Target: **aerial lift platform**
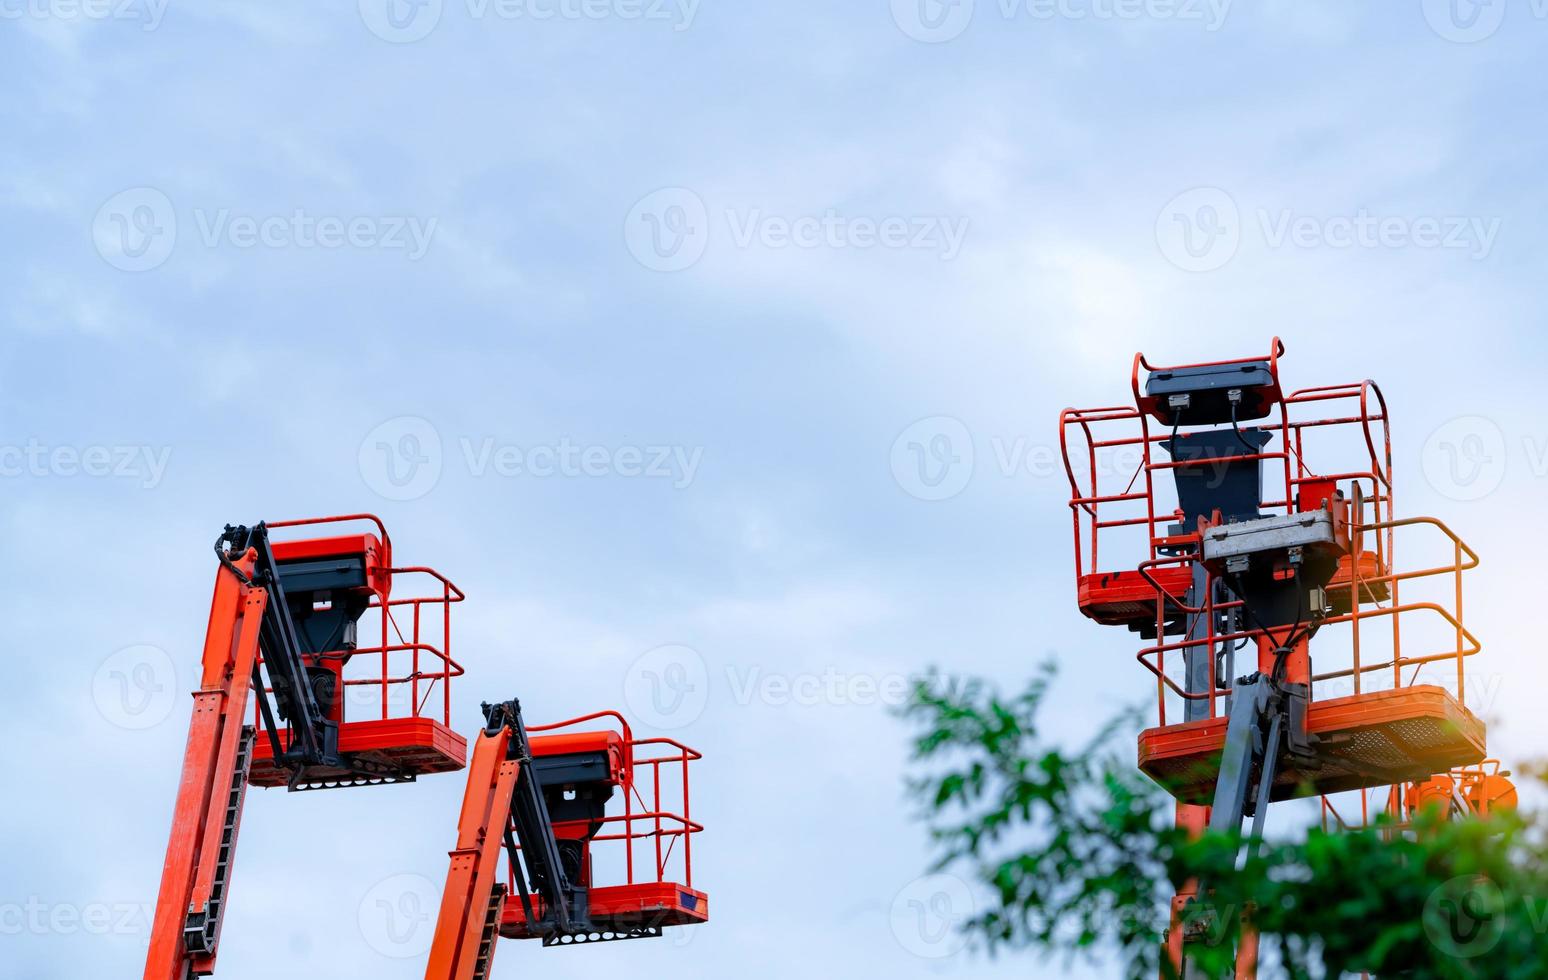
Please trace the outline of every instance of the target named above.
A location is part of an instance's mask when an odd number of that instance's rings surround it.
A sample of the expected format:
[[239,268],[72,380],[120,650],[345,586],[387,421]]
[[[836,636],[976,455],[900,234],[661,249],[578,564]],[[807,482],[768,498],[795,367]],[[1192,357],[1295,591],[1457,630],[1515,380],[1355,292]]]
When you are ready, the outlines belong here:
[[[1270,802],[1317,795],[1343,827],[1330,795],[1358,790],[1364,819],[1369,817],[1368,791],[1382,790],[1395,827],[1420,805],[1440,797],[1462,816],[1512,804],[1514,793],[1504,772],[1485,769],[1486,727],[1466,706],[1465,664],[1481,647],[1462,619],[1464,573],[1477,566],[1479,557],[1438,519],[1395,516],[1388,408],[1380,389],[1371,380],[1286,391],[1279,374],[1284,345],[1276,337],[1267,356],[1159,367],[1136,354],[1129,379],[1133,404],[1063,412],[1060,433],[1073,517],[1077,602],[1082,614],[1102,625],[1124,627],[1149,643],[1136,656],[1156,682],[1159,724],[1139,735],[1138,766],[1176,797],[1179,827],[1237,833],[1249,816],[1257,840]],[[1167,957],[1178,976],[1189,976],[1182,911],[1197,896],[1197,883],[1176,898]],[[1397,545],[1429,535],[1416,543],[1450,560],[1409,569],[1397,561]],[[1247,929],[1237,951],[1237,977],[1256,976],[1256,938]],[[1427,588],[1441,596],[1404,600],[1401,591]],[[1437,646],[1413,653],[1416,638]],[[1314,670],[1311,641],[1319,637],[1317,663]]]
[[[291,792],[415,782],[421,775],[461,770],[466,760],[466,742],[450,728],[450,680],[463,672],[450,655],[450,607],[465,597],[449,579],[426,567],[394,567],[391,541],[379,518],[363,514],[226,527],[214,544],[218,564],[203,659],[146,962],[144,980],[187,980],[215,973],[222,921],[228,902],[247,786],[284,787]],[[275,539],[272,532],[303,528],[314,536]],[[403,595],[404,583],[428,583],[421,595]],[[425,713],[433,697],[439,710]]]
[[[475,744],[459,824],[426,973],[427,980],[487,980],[499,938],[538,940],[546,947],[660,937],[664,929],[708,921],[708,896],[692,886],[692,838],[704,828],[690,818],[688,799],[689,764],[701,755],[671,738],[635,739],[622,715],[609,711],[528,730],[518,700],[483,705],[485,725]],[[606,844],[621,850],[612,864],[622,863],[623,881],[604,885],[599,851]],[[611,721],[612,727],[574,730],[599,721]]]

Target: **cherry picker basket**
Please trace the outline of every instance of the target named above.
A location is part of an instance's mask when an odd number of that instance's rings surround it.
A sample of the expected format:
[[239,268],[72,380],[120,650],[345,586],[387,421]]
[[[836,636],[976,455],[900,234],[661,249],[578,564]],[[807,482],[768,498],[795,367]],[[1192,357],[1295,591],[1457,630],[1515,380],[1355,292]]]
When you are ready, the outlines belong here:
[[[332,534],[274,540],[271,547],[298,631],[312,642],[305,663],[315,695],[338,730],[338,749],[348,767],[310,766],[300,773],[278,761],[259,714],[267,699],[254,699],[253,726],[261,734],[255,745],[249,780],[254,786],[308,789],[412,781],[424,774],[459,771],[466,763],[467,742],[450,727],[450,681],[464,672],[451,655],[451,606],[466,597],[454,583],[430,567],[393,565],[392,543],[380,519],[366,514],[267,523],[271,530],[326,527]],[[281,753],[291,748],[295,733],[283,727],[278,735]]]
[[[671,738],[636,739],[622,714],[604,711],[557,723],[528,728],[534,769],[548,796],[553,828],[568,877],[586,890],[591,930],[570,935],[542,936],[529,925],[545,916],[537,894],[524,895],[513,861],[498,931],[506,938],[542,938],[548,946],[658,936],[663,928],[703,923],[709,919],[708,895],[693,887],[692,838],[704,829],[690,815],[690,764],[702,757],[697,751]],[[596,721],[611,721],[613,728],[575,730]]]
[[[452,583],[428,569],[394,567],[390,540],[380,520],[368,514],[225,527],[213,544],[218,566],[169,840],[146,955],[145,980],[185,980],[214,974],[248,786],[285,786],[295,790],[413,781],[422,773],[463,769],[467,745],[447,725],[445,683],[462,671],[449,656],[449,606],[463,597]],[[438,586],[422,599],[393,594],[394,578],[426,576]],[[275,541],[273,529],[323,526],[340,533]],[[440,695],[440,710],[427,717],[424,710],[431,694]],[[411,621],[407,637],[399,629],[404,619]]]
[[[1267,357],[1157,367],[1136,354],[1130,378],[1133,405],[1065,410],[1059,432],[1071,494],[1077,601],[1082,614],[1104,625],[1122,625],[1150,642],[1136,656],[1156,683],[1158,726],[1140,735],[1140,767],[1185,803],[1208,804],[1219,772],[1233,680],[1256,664],[1237,665],[1237,651],[1250,643],[1276,648],[1300,629],[1264,629],[1228,581],[1230,560],[1205,561],[1207,545],[1226,555],[1232,536],[1264,538],[1316,526],[1328,528],[1321,552],[1327,578],[1307,593],[1316,601],[1317,672],[1302,651],[1308,695],[1303,728],[1319,746],[1316,759],[1296,759],[1275,774],[1271,799],[1394,785],[1480,762],[1484,755],[1484,725],[1466,707],[1465,663],[1480,647],[1463,623],[1463,573],[1477,565],[1477,555],[1444,524],[1431,518],[1395,518],[1388,410],[1380,388],[1370,381],[1286,391],[1279,374],[1284,345],[1276,338]],[[1407,569],[1395,557],[1399,540],[1438,557]]]

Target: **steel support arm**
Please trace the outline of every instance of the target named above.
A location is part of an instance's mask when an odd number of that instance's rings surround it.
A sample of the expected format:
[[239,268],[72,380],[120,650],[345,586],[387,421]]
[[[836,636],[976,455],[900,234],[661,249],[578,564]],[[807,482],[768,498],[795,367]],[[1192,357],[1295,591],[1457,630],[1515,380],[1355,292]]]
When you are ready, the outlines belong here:
[[201,687],[194,695],[194,706],[144,975],[145,980],[179,980],[213,974],[222,915],[227,899],[252,737],[244,722],[268,596],[265,589],[250,585],[253,555],[249,552],[218,569],[204,651]]
[[572,919],[572,886],[565,875],[547,805],[534,774],[529,743],[518,701],[484,706],[486,724],[475,744],[459,821],[456,848],[450,852],[450,864],[426,973],[427,980],[485,980],[492,961],[505,890],[500,859],[504,849],[532,928],[566,933],[583,924]]

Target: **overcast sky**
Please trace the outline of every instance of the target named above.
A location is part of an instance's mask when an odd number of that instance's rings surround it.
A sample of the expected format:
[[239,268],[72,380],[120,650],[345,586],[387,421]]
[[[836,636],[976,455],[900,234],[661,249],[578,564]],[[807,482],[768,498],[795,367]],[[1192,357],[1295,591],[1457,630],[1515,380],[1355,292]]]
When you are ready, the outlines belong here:
[[[698,746],[696,883],[712,895],[714,922],[671,940],[562,952],[505,944],[495,975],[594,976],[611,969],[694,976],[1028,976],[1030,965],[963,952],[941,927],[972,910],[973,894],[925,874],[930,854],[903,798],[908,730],[887,711],[903,678],[933,664],[1015,686],[1050,656],[1064,671],[1049,731],[1072,742],[1152,690],[1128,634],[1087,624],[1074,606],[1066,486],[1050,455],[1061,406],[1123,403],[1134,350],[1171,362],[1259,353],[1282,334],[1292,387],[1378,378],[1393,409],[1400,511],[1441,515],[1485,554],[1466,609],[1487,650],[1475,666],[1496,752],[1519,760],[1544,744],[1535,607],[1548,440],[1541,418],[1545,13],[1537,0],[1395,2],[1368,13],[1336,0],[1022,0],[785,0],[366,0],[360,3],[0,0],[1,405],[0,599],[8,629],[0,848],[0,975],[33,979],[138,976],[166,838],[215,565],[209,547],[223,523],[369,510],[385,517],[402,563],[435,565],[465,588],[454,645],[469,674],[454,687],[453,717],[471,732],[480,700],[520,696],[533,723],[609,706]],[[443,878],[463,780],[442,775],[409,787],[250,797],[218,977],[419,977],[428,927],[414,912]]]

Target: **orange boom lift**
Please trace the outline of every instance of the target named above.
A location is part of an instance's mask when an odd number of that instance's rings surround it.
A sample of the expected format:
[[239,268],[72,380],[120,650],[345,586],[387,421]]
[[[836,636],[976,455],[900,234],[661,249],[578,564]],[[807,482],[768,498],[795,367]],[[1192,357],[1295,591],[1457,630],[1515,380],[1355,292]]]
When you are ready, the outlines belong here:
[[[1479,562],[1476,554],[1438,519],[1396,516],[1388,408],[1380,390],[1371,380],[1286,391],[1279,371],[1285,345],[1275,338],[1268,356],[1161,367],[1136,354],[1130,378],[1132,405],[1066,410],[1061,417],[1061,444],[1072,494],[1077,600],[1081,613],[1100,624],[1125,628],[1149,643],[1136,656],[1156,683],[1159,723],[1139,738],[1139,767],[1176,797],[1179,827],[1236,832],[1252,817],[1252,841],[1261,837],[1267,808],[1275,801],[1320,795],[1325,825],[1354,826],[1384,812],[1394,833],[1421,806],[1440,805],[1460,816],[1514,805],[1514,790],[1496,762],[1485,765],[1485,725],[1466,705],[1466,663],[1481,647],[1463,622],[1463,576]],[[1184,914],[1199,897],[1197,884],[1175,898],[1167,954],[1176,975],[1189,977],[1188,946],[1208,933],[1208,919]],[[1248,927],[1236,951],[1236,976],[1256,977],[1257,941]],[[1398,544],[1432,552],[1417,568],[1399,562]],[[1344,817],[1333,797],[1358,792],[1359,816]]]
[[[483,706],[485,726],[474,747],[459,825],[426,973],[427,980],[485,980],[489,975],[498,938],[539,939],[544,947],[656,937],[667,927],[702,923],[708,920],[708,896],[692,887],[692,837],[704,829],[688,815],[688,766],[700,753],[668,738],[635,740],[623,716],[610,711],[531,729],[549,734],[530,736],[517,701]],[[606,886],[596,883],[604,877],[599,847],[615,844],[614,871],[621,860],[624,881]],[[576,726],[611,718],[617,727],[573,732]],[[679,799],[680,813],[663,808],[669,795]]]
[[[226,527],[214,546],[219,561],[203,659],[144,974],[145,980],[182,980],[214,974],[247,785],[299,791],[412,782],[423,774],[463,769],[467,743],[449,728],[449,680],[463,671],[450,657],[450,605],[465,598],[452,582],[427,567],[393,567],[391,542],[380,520],[369,514]],[[275,529],[365,523],[375,529],[281,541],[270,539]],[[423,597],[393,596],[394,584],[406,578],[432,583]],[[438,693],[438,718],[423,714],[424,706]],[[351,676],[350,666],[366,666],[365,676]],[[364,704],[367,715],[357,720],[350,713]]]

